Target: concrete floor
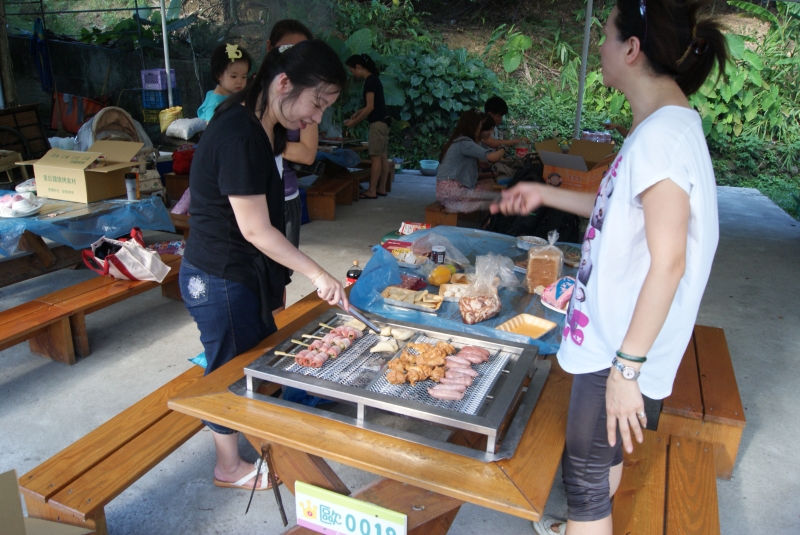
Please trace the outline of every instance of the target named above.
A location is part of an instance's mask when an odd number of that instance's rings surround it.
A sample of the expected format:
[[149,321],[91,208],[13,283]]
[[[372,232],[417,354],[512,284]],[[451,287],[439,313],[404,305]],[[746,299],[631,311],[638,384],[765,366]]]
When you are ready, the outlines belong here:
[[[797,357],[800,344],[800,284],[796,281],[800,259],[800,225],[755,190],[719,188],[721,239],[711,278],[697,322],[725,329],[748,421],[732,481],[718,481],[722,534],[768,533],[800,534],[800,457],[796,456],[800,435],[800,420],[792,415],[799,404]],[[0,472],[13,468],[21,475],[190,367],[188,359],[202,351],[197,330],[182,304],[163,298],[154,290],[86,317],[93,354],[70,368],[32,355],[24,343],[0,353]],[[117,498],[105,509],[111,534],[229,533],[273,535],[283,532],[272,494],[259,493],[249,514],[244,516],[248,492],[217,489],[212,483],[213,451],[209,432],[203,430]],[[312,223],[302,227],[302,249],[342,279],[354,258],[366,262],[371,255],[369,247],[404,220],[424,220],[424,206],[434,198],[434,179],[399,173],[390,197],[337,207],[337,221]],[[493,533],[529,535],[532,531],[529,522],[473,505],[463,506],[450,532],[461,535]],[[0,290],[0,311],[96,275],[87,270],[64,270]],[[370,474],[335,464],[334,468],[352,490],[373,479]],[[563,517],[566,507],[558,475],[546,512]],[[289,287],[290,304],[313,290],[306,280],[298,280]],[[295,518],[293,497],[282,487],[289,518]],[[242,453],[252,459],[256,456],[243,442]],[[150,240],[170,237],[151,235]]]

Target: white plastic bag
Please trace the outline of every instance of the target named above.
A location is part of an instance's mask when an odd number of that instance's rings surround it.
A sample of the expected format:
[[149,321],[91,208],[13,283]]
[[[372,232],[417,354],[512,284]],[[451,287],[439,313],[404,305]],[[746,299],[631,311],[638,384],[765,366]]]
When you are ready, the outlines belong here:
[[189,140],[197,134],[205,129],[208,123],[200,118],[184,119],[177,119],[170,123],[166,130],[166,136],[175,137],[186,140]]
[[445,264],[451,263],[456,264],[463,268],[469,267],[469,261],[447,238],[438,234],[434,231],[431,232],[413,242],[412,247],[412,252],[418,256],[428,256],[434,246],[445,246]]

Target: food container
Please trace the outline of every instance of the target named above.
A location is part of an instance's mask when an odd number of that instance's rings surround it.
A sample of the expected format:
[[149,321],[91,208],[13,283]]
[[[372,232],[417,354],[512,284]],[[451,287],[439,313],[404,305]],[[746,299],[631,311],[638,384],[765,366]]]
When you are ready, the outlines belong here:
[[439,162],[435,160],[420,160],[420,169],[422,174],[426,176],[436,176]]
[[534,236],[518,236],[517,239],[517,248],[528,251],[531,247],[548,245],[548,240]]
[[416,310],[424,312],[434,313],[440,309],[443,301],[439,295],[431,294],[426,290],[415,291],[393,286],[388,286],[381,294],[385,303],[394,306]]
[[440,246],[433,246],[431,249],[431,253],[430,260],[435,264],[444,264],[446,256],[446,247],[438,245]]
[[439,288],[439,295],[443,297],[444,301],[451,302],[458,302],[460,298],[464,296],[466,292],[468,285],[464,284],[442,284]]
[[512,318],[497,327],[498,330],[524,335],[533,339],[537,339],[545,335],[558,325],[554,322],[528,314],[523,313]]

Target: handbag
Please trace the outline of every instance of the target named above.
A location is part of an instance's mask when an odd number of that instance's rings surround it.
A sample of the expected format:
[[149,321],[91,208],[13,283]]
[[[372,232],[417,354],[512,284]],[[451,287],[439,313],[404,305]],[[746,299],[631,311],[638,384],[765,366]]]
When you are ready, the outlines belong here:
[[86,266],[100,275],[109,275],[122,280],[162,282],[169,272],[171,268],[164,263],[156,252],[147,250],[144,245],[141,229],[133,228],[130,235],[130,240],[123,238],[116,240],[103,237],[91,245],[91,250],[82,250],[82,257]]

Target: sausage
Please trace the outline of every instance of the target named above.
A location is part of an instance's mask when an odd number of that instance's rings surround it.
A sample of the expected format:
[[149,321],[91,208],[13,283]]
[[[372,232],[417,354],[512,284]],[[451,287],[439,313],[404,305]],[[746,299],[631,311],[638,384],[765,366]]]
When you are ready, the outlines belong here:
[[465,391],[468,385],[460,384],[449,384],[441,383],[432,389],[434,390],[453,390],[461,392]]
[[473,364],[479,364],[484,362],[483,358],[475,353],[467,352],[460,352],[456,357],[462,358],[468,361]]
[[446,371],[445,377],[452,378],[463,376],[478,377],[479,373],[471,368],[466,368],[458,367],[456,368],[451,368]]
[[462,357],[458,356],[448,356],[446,357],[445,358],[447,363],[454,364],[460,364],[464,366],[471,366],[471,362],[468,360]]
[[477,354],[482,356],[486,359],[488,359],[491,353],[486,349],[475,346],[465,346],[461,348],[461,352],[466,350]]
[[468,386],[472,384],[473,380],[471,376],[467,375],[459,374],[455,377],[448,377],[446,375],[438,381],[442,384],[458,384]]
[[437,390],[433,388],[429,388],[428,392],[431,397],[442,400],[459,400],[463,399],[464,393],[452,390]]

